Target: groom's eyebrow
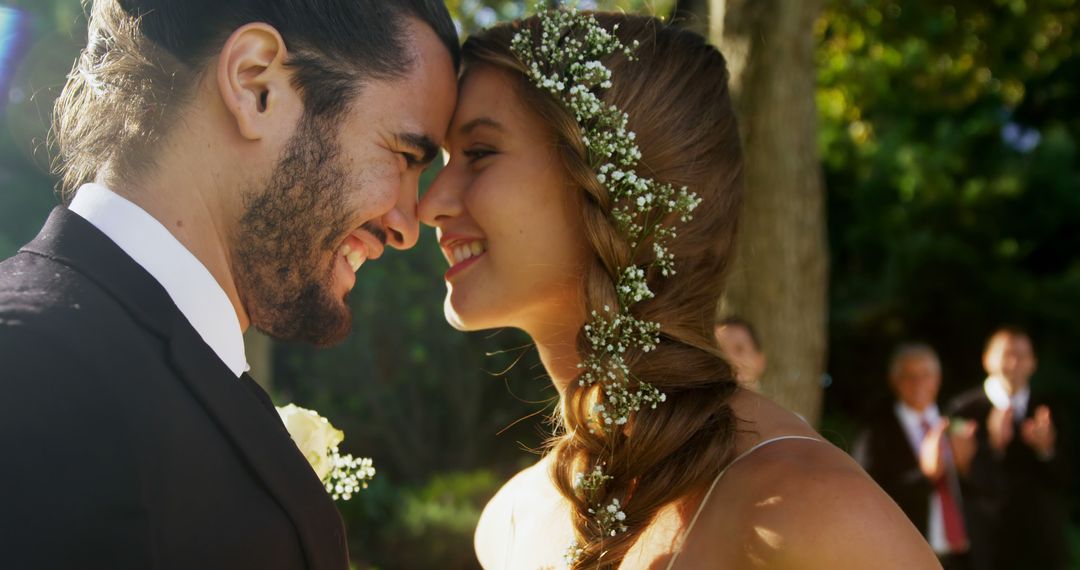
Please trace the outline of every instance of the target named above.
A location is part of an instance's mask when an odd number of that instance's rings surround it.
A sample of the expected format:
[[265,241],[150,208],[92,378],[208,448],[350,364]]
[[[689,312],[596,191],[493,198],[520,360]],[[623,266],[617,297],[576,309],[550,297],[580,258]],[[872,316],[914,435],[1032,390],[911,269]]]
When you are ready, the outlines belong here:
[[423,134],[413,133],[400,133],[397,138],[405,145],[410,147],[418,153],[419,157],[418,164],[426,166],[431,163],[440,152],[440,148],[431,137]]

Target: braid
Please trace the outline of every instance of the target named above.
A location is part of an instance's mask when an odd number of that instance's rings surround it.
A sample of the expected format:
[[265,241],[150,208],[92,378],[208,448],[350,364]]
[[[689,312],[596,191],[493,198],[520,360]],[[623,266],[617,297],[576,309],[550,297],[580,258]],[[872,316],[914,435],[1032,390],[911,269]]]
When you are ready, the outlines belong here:
[[[562,494],[569,499],[572,495],[572,518],[580,552],[576,566],[586,568],[596,565],[601,557],[621,560],[622,556],[614,553],[624,551],[642,528],[631,519],[623,521],[629,531],[605,537],[591,510],[597,504],[610,505],[615,498],[626,504],[632,480],[621,473],[626,466],[615,460],[625,446],[623,429],[591,429],[592,403],[601,397],[602,385],[584,387],[572,381],[564,397],[563,419],[565,432],[552,449],[554,457],[552,476]],[[617,308],[619,303],[615,290],[619,269],[631,263],[631,248],[609,220],[610,202],[606,189],[597,181],[594,171],[588,162],[583,144],[563,145],[563,164],[571,179],[585,191],[581,209],[586,238],[594,254],[594,261],[587,271],[584,284],[586,314],[608,307]],[[579,495],[573,484],[577,473],[590,471],[594,465],[603,465],[605,474],[612,478],[597,496],[589,497],[591,504]],[[580,331],[577,340],[579,354],[583,354],[592,349],[584,331]],[[578,142],[581,138],[579,132],[559,133],[560,140]],[[638,354],[626,355],[627,364],[632,367]]]
[[[663,406],[638,412],[629,429],[593,430],[592,403],[602,396],[602,385],[583,387],[574,382],[566,390],[562,412],[563,434],[552,442],[552,477],[560,493],[570,502],[579,551],[574,568],[615,568],[659,511],[672,502],[671,489],[697,489],[703,482],[687,475],[702,471],[693,467],[704,458],[712,458],[714,466],[703,473],[716,473],[727,458],[734,435],[734,421],[725,400],[735,391],[725,362],[710,354],[672,338],[663,340],[655,351],[648,353],[632,349],[624,357],[634,376],[652,382],[660,376],[670,394],[673,383],[685,383],[689,389],[677,393],[679,400],[670,400]],[[606,197],[605,188],[598,184],[583,152],[571,152],[572,145],[564,145],[563,164],[572,179],[586,192],[581,209],[587,239],[596,257],[585,278],[586,311],[618,306],[615,291],[618,269],[629,264],[630,248],[610,220],[602,204]],[[605,536],[590,509],[616,501],[623,505],[625,532]],[[611,478],[602,491],[586,500],[573,485],[577,474],[591,470],[594,465],[603,465],[604,473]],[[638,318],[665,322],[663,298],[635,306],[632,311]],[[583,331],[577,339],[580,354],[591,349]],[[581,140],[572,132],[557,135],[564,141]],[[663,363],[700,361],[701,365],[668,366]],[[697,376],[700,370],[712,368],[717,374],[711,377]],[[643,448],[653,451],[647,455],[640,453]],[[688,424],[696,427],[687,430],[681,429]],[[679,378],[682,371],[691,373]]]
[[[612,70],[613,84],[602,97],[627,113],[642,153],[638,174],[675,185],[686,186],[704,199],[691,222],[668,224],[678,229],[678,238],[671,241],[677,275],[664,278],[653,268],[646,277],[655,296],[629,307],[634,318],[661,324],[660,341],[651,352],[631,347],[622,355],[633,380],[656,386],[667,400],[656,408],[642,407],[626,425],[599,429],[593,406],[605,398],[603,385],[570,382],[563,395],[556,434],[548,444],[552,458],[551,479],[570,507],[576,542],[572,568],[616,568],[662,509],[702,491],[731,456],[737,424],[728,402],[736,389],[733,370],[716,349],[713,334],[716,308],[733,244],[741,195],[741,150],[727,89],[727,74],[722,56],[699,36],[646,17],[596,13],[597,21],[630,44],[636,39],[641,44],[634,61],[618,55],[603,63]],[[530,83],[525,67],[511,54],[511,39],[518,29],[538,25],[535,18],[496,27],[470,38],[463,47],[467,65],[482,63],[508,69],[519,77],[517,94],[552,132],[568,180],[579,190],[578,206],[593,261],[585,270],[584,295],[586,314],[609,307],[620,310],[616,286],[622,268],[651,264],[652,247],[632,248],[612,220],[612,197],[598,180],[577,122],[562,104]],[[619,520],[624,533],[598,524],[596,509],[614,504],[625,517]],[[588,494],[575,486],[578,477],[602,465],[603,483]],[[583,329],[577,337],[578,354],[587,355],[593,349]]]

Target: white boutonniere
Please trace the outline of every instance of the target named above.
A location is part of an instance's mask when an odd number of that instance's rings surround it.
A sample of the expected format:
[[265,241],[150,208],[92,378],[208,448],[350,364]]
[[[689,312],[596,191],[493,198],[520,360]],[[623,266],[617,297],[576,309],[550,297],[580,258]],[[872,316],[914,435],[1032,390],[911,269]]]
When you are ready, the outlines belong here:
[[325,418],[313,411],[291,404],[276,408],[290,435],[321,481],[334,500],[348,500],[362,488],[367,488],[367,482],[374,477],[375,471],[370,458],[355,458],[350,454],[341,455],[337,448],[344,438],[344,433],[336,428]]

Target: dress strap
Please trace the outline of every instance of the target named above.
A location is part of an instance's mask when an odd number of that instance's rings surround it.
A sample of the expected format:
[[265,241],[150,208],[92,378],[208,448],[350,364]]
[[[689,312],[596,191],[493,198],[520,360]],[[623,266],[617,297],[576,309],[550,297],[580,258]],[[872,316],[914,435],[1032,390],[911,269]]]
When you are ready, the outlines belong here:
[[671,570],[682,550],[683,544],[696,524],[717,484],[727,471],[738,462],[760,448],[778,441],[795,439],[802,440],[808,440],[818,442],[823,441],[817,438],[807,436],[791,435],[785,435],[772,438],[762,441],[753,446],[740,454],[726,466],[721,470],[719,474],[715,477],[686,530],[681,535],[678,544],[672,557],[667,566],[667,570]]

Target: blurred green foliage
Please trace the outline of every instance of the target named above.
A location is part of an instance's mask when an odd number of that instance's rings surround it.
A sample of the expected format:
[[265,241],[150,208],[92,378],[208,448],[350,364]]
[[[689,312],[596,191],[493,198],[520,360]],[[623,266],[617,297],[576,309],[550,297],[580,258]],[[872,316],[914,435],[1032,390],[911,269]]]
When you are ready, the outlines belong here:
[[[1041,360],[1036,386],[1058,393],[1074,417],[1080,417],[1080,351],[1075,349],[1080,332],[1080,159],[1080,44],[1077,0],[981,0],[917,1],[828,0],[816,27],[821,147],[828,185],[831,268],[830,386],[823,432],[843,445],[856,427],[858,413],[870,401],[885,394],[884,368],[889,350],[902,339],[926,339],[942,353],[947,396],[982,380],[979,357],[984,336],[998,323],[1015,322],[1031,327]],[[316,408],[346,432],[345,452],[374,457],[378,475],[369,489],[342,506],[357,568],[473,568],[471,532],[484,503],[513,472],[532,462],[548,428],[541,422],[556,398],[526,337],[513,330],[466,334],[453,331],[442,317],[444,262],[427,228],[418,247],[364,266],[353,297],[355,333],[341,346],[327,351],[281,343],[275,349],[275,399]],[[86,33],[78,0],[26,0],[6,3],[23,10],[26,41],[15,43],[19,65],[0,99],[0,258],[32,237],[55,202],[45,143],[49,111]],[[464,34],[522,13],[524,2],[491,0],[449,0]],[[611,9],[670,11],[674,1],[622,0],[579,4]]]
[[[1017,324],[1031,331],[1040,362],[1032,388],[1052,395],[1074,443],[1080,435],[1080,351],[1076,349],[1080,333],[1080,61],[1080,4],[1075,0],[951,0],[947,2],[829,0],[816,29],[818,41],[820,140],[827,181],[831,271],[829,370],[834,381],[826,394],[826,426],[835,442],[849,443],[860,413],[887,394],[885,369],[889,351],[902,340],[926,340],[941,353],[943,369],[942,401],[984,380],[980,354],[988,334],[1000,324]],[[1080,463],[1080,448],[1064,449]],[[1072,497],[1080,495],[1079,480]]]
[[902,339],[925,339],[941,351],[945,372],[945,397],[982,380],[981,347],[994,326],[1012,322],[1030,328],[1041,360],[1035,387],[1058,393],[1076,414],[1080,400],[1080,352],[1075,349],[1080,330],[1080,170],[1076,146],[1080,136],[1080,36],[1077,31],[1080,8],[1075,0],[1016,1],[956,0],[947,2],[832,0],[818,24],[820,139],[829,190],[829,220],[832,267],[830,371],[835,379],[829,401],[837,411],[853,412],[872,395],[885,393],[884,366],[889,349]]
[[353,565],[358,568],[473,568],[477,566],[471,545],[473,532],[483,506],[503,482],[503,478],[486,469],[472,471],[435,473],[427,483],[420,485],[399,485],[384,477],[377,477],[370,487],[350,502],[339,506],[349,524],[350,546]]

